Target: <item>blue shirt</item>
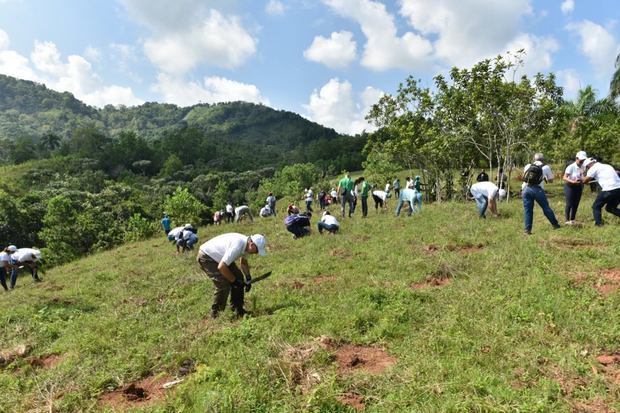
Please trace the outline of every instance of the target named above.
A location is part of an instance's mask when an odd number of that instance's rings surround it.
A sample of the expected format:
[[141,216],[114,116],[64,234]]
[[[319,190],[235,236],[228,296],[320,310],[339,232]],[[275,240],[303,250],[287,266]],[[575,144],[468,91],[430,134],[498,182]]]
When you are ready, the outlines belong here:
[[168,217],[164,217],[161,221],[161,225],[162,224],[165,231],[170,231],[171,227],[170,223],[170,219]]

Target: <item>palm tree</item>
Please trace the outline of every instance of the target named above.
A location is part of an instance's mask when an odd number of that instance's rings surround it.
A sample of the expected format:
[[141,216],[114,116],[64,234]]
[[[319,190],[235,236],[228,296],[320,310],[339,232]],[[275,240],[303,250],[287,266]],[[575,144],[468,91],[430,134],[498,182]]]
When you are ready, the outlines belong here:
[[41,147],[46,149],[50,151],[50,152],[53,151],[59,147],[61,143],[61,138],[57,135],[52,133],[48,133],[41,138],[40,143]]

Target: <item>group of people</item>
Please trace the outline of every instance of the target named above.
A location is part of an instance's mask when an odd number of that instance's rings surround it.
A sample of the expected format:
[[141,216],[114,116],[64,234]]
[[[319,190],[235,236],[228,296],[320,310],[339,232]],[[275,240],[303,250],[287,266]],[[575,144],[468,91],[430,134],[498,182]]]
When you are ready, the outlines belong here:
[[[32,248],[18,248],[14,245],[9,245],[0,252],[0,284],[5,291],[14,290],[16,284],[18,273],[20,268],[27,268],[31,274],[34,282],[38,282],[42,281],[38,274],[39,265],[38,264],[42,256],[40,250]],[[9,283],[7,286],[7,277],[10,277]]]
[[[565,225],[573,225],[582,195],[584,185],[596,181],[601,188],[592,206],[593,217],[596,226],[603,226],[602,208],[614,215],[620,217],[620,210],[617,206],[620,202],[620,176],[613,166],[599,162],[595,159],[587,156],[586,151],[579,151],[575,156],[575,161],[567,166],[563,175],[565,202]],[[536,153],[531,163],[527,164],[524,169],[522,188],[522,195],[524,211],[524,234],[532,234],[534,204],[537,203],[555,230],[561,227],[548,201],[544,188],[545,183],[553,182],[554,175],[549,165],[545,163],[543,153]],[[506,190],[491,182],[479,175],[476,183],[472,185],[470,191],[476,202],[480,217],[486,218],[487,206],[494,216],[498,216],[497,205],[497,199],[506,196]],[[500,178],[499,185],[505,185]]]
[[169,215],[164,212],[164,217],[161,221],[164,232],[170,242],[174,243],[178,254],[182,252],[187,252],[193,250],[194,246],[198,241],[198,229],[189,223],[171,229],[171,221]]

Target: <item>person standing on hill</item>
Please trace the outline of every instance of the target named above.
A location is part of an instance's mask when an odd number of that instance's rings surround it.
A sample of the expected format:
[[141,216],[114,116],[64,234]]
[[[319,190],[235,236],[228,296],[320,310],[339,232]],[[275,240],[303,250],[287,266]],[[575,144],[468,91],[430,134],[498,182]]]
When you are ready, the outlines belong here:
[[318,194],[318,198],[319,204],[321,210],[325,210],[325,209],[327,205],[327,199],[326,201],[327,194],[325,190],[321,189]]
[[351,217],[353,205],[353,197],[352,193],[353,187],[353,182],[351,179],[348,173],[339,181],[337,191],[341,198],[341,209],[342,217],[345,218],[345,208],[347,204],[349,207],[349,211],[348,216]]
[[166,213],[164,213],[164,216],[162,220],[161,221],[162,226],[166,235],[170,232],[171,228],[171,223],[170,219]]
[[[215,237],[200,246],[197,261],[201,268],[213,282],[215,288],[213,296],[213,303],[211,309],[211,317],[215,319],[225,308],[230,293],[232,306],[238,317],[247,313],[244,307],[244,293],[249,291],[251,287],[251,277],[249,264],[246,255],[251,254],[258,254],[266,257],[266,238],[260,234],[249,236],[237,233],[227,233]],[[234,262],[240,259],[240,269]]]
[[312,206],[314,194],[312,188],[308,188],[305,194],[306,212],[313,212]]
[[226,214],[226,222],[228,223],[232,223],[235,217],[234,210],[233,206],[231,202],[228,202],[225,208]]
[[525,166],[522,186],[524,213],[524,233],[530,236],[533,223],[533,214],[534,202],[538,203],[542,209],[544,214],[555,229],[561,228],[555,215],[548,202],[544,189],[544,182],[553,182],[553,174],[549,166],[544,163],[544,157],[542,153],[536,153],[532,163]]
[[476,202],[478,209],[480,218],[486,219],[486,211],[488,206],[494,218],[498,216],[497,207],[497,200],[499,193],[499,188],[494,183],[487,181],[482,182],[477,182],[471,186],[470,191]]
[[593,203],[592,208],[595,225],[599,227],[603,225],[602,216],[602,208],[604,205],[606,211],[620,218],[620,210],[617,205],[620,204],[620,177],[613,166],[597,162],[594,158],[588,158],[583,163],[586,173],[584,180],[586,184],[593,180],[597,180],[602,189]]
[[476,179],[477,182],[482,182],[489,181],[489,177],[485,170],[483,169],[478,175]]
[[9,291],[6,281],[7,277],[11,275],[14,268],[10,255],[18,249],[13,245],[9,245],[0,252],[0,283],[5,291]]
[[587,158],[587,154],[583,151],[578,151],[575,157],[575,162],[571,163],[565,170],[563,178],[564,182],[565,208],[565,224],[570,225],[574,224],[577,211],[583,191],[583,171],[582,167],[583,163]]
[[395,197],[399,197],[400,193],[400,183],[399,178],[395,178],[395,179],[392,184],[394,191]]
[[269,192],[268,196],[266,199],[266,203],[269,207],[270,208],[273,215],[276,216],[277,216],[276,207],[276,198],[273,194],[273,192]]
[[362,209],[362,218],[366,218],[368,214],[368,200],[370,189],[370,184],[366,181],[364,177],[360,177],[359,179],[361,183],[361,188],[360,193]]

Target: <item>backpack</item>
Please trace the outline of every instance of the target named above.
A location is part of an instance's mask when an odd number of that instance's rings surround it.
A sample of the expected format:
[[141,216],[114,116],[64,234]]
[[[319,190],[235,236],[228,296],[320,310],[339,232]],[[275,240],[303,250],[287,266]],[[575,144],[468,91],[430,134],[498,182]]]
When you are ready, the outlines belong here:
[[543,166],[532,163],[529,167],[525,173],[523,177],[523,181],[530,185],[538,185],[542,182],[543,178]]

